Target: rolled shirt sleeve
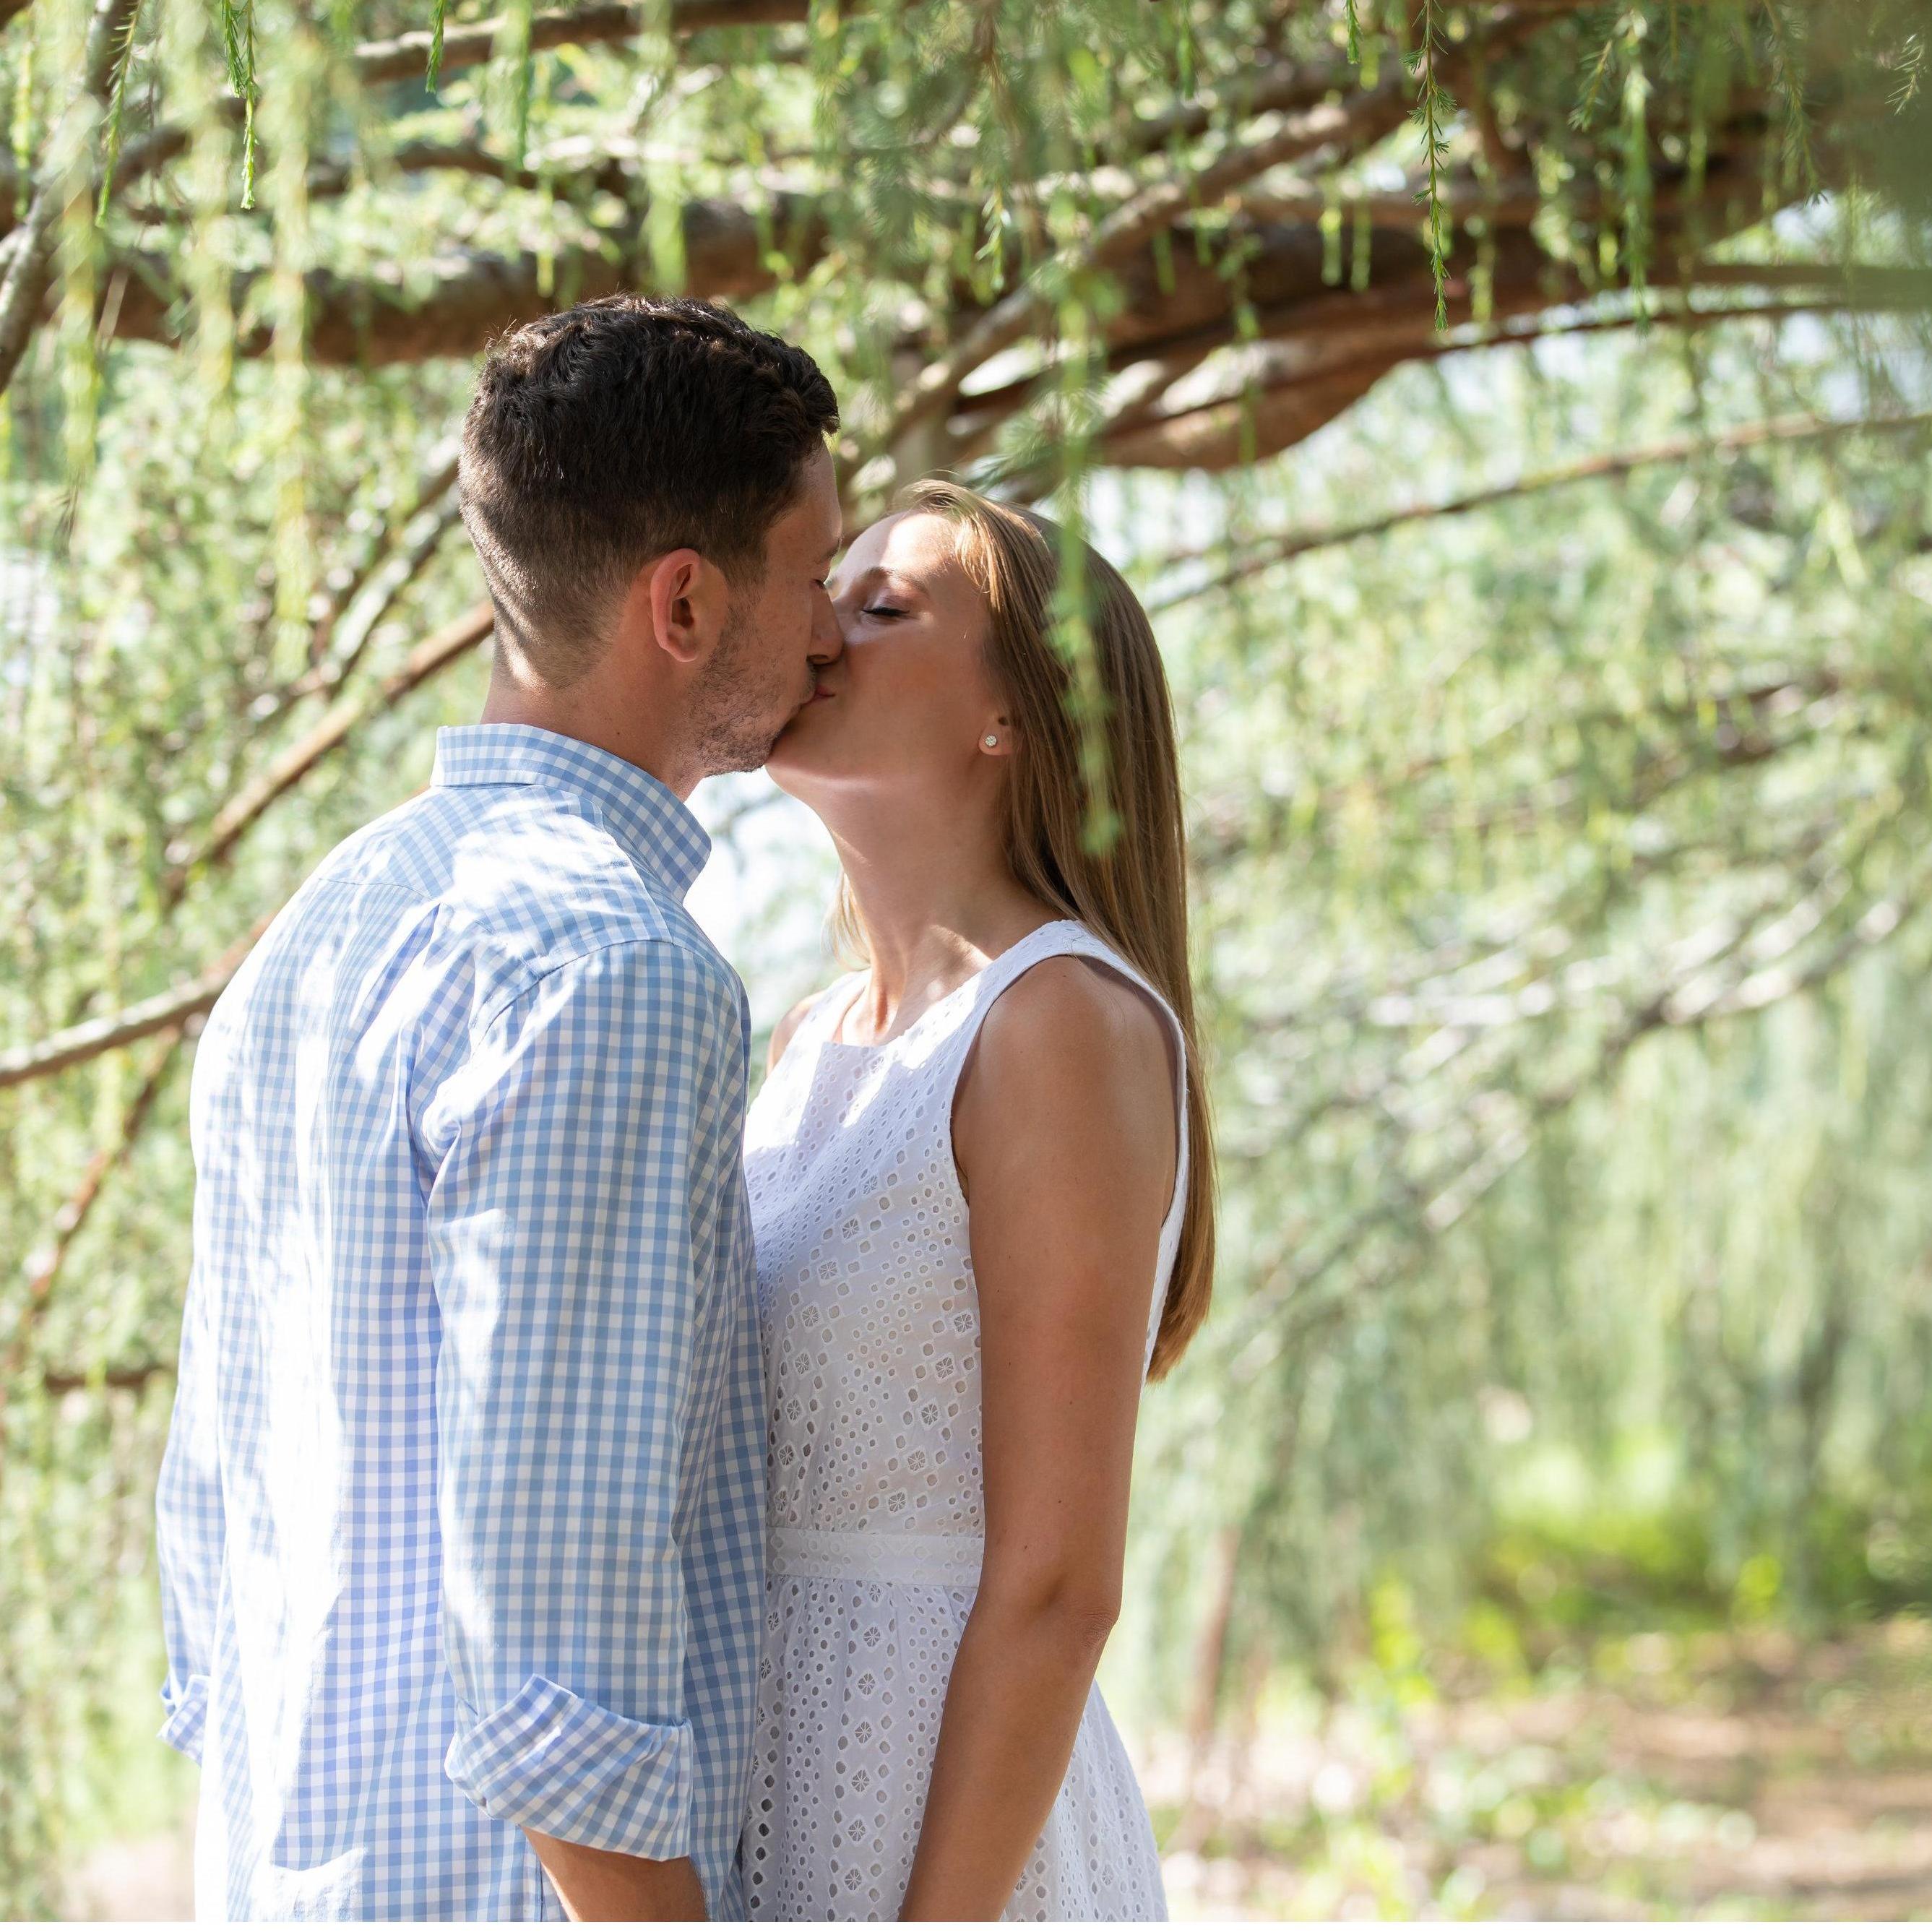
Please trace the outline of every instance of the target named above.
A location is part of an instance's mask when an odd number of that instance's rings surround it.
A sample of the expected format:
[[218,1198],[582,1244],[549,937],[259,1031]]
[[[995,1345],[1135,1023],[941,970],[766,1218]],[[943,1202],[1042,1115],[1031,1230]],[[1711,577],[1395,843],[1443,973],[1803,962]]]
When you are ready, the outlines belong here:
[[444,1768],[457,1788],[490,1816],[592,1847],[662,1860],[691,1851],[694,1746],[684,1690],[689,1625],[680,1541],[697,1298],[694,1227],[705,1186],[693,1148],[715,1108],[719,1057],[735,1036],[736,1009],[716,967],[674,942],[642,940],[614,944],[548,973],[490,1018],[474,1050],[425,1110],[427,1136],[440,1150],[427,1198],[432,1271],[442,1330],[436,1390],[445,1654],[460,1712]]

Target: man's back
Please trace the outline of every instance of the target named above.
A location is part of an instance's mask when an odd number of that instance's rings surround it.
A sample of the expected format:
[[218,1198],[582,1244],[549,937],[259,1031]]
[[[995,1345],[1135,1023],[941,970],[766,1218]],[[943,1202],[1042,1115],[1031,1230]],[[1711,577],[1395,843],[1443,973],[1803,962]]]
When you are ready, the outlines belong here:
[[203,1757],[206,1792],[196,1872],[203,1909],[252,1917],[538,1918],[562,1916],[520,1827],[645,1858],[693,1858],[715,1913],[731,1912],[759,1624],[764,1432],[749,1246],[737,1156],[746,1084],[742,993],[680,904],[707,845],[675,795],[613,754],[529,726],[491,725],[442,734],[431,790],[338,848],[270,930],[212,1016],[198,1053],[191,1112],[199,1178],[181,1386],[160,1499],[171,1666],[167,1736]]

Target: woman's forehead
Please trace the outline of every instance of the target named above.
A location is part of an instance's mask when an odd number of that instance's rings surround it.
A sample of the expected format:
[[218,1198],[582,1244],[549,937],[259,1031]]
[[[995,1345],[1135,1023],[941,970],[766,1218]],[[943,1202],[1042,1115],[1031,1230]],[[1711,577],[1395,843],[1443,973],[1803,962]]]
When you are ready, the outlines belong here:
[[854,542],[846,554],[846,573],[874,568],[892,568],[928,578],[957,567],[954,530],[947,520],[927,512],[914,509],[894,512],[869,526]]

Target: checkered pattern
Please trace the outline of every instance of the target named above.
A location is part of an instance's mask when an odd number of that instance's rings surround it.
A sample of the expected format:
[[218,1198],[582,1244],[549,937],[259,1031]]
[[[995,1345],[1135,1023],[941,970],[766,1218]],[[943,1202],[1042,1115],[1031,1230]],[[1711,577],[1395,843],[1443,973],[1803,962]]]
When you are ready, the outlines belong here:
[[519,1827],[632,1855],[694,1858],[715,1916],[742,1916],[734,1854],[745,1814],[761,1618],[764,1425],[751,1242],[740,1162],[748,1030],[742,989],[681,903],[710,847],[698,822],[662,785],[610,754],[531,727],[493,724],[442,732],[432,789],[337,848],[274,922],[215,1009],[198,1048],[190,1116],[199,1183],[178,1391],[158,1502],[169,1670],[164,1736],[204,1768],[196,1882],[204,1917],[550,1919],[563,1916]]

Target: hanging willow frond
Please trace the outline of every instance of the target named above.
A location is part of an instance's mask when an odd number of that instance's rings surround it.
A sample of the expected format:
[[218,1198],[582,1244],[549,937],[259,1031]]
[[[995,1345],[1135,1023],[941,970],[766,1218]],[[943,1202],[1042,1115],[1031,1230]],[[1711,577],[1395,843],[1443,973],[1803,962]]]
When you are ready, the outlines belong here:
[[1820,179],[1812,142],[1810,121],[1804,96],[1804,66],[1796,26],[1781,0],[1762,0],[1769,28],[1773,80],[1782,109],[1784,122],[1784,157],[1786,166],[1808,196],[1819,191]]
[[436,93],[440,84],[444,46],[444,37],[448,0],[433,0],[433,10],[424,85],[428,92]]
[[534,12],[533,0],[511,0],[502,18],[500,55],[506,74],[509,105],[509,148],[512,167],[520,170],[524,165],[527,147],[535,58],[530,40]]
[[136,1],[128,15],[115,62],[112,92],[104,142],[100,186],[95,207],[96,226],[104,224],[112,185],[114,170],[121,150],[128,82],[134,62],[134,42],[140,14],[140,0]]
[[1896,62],[1898,77],[1889,97],[1889,104],[1894,112],[1902,112],[1916,97],[1923,82],[1927,62],[1926,36],[1916,30],[1905,35]]
[[1440,26],[1438,0],[1423,0],[1418,16],[1418,45],[1408,59],[1418,92],[1414,118],[1424,142],[1426,179],[1418,197],[1424,204],[1429,258],[1435,293],[1436,329],[1448,327],[1445,283],[1450,245],[1443,212],[1443,176],[1449,162],[1448,126],[1456,105],[1442,83],[1440,72]]
[[230,86],[243,110],[242,208],[250,210],[254,206],[254,178],[256,154],[256,119],[260,97],[256,65],[256,0],[218,0],[222,50],[225,56]]

